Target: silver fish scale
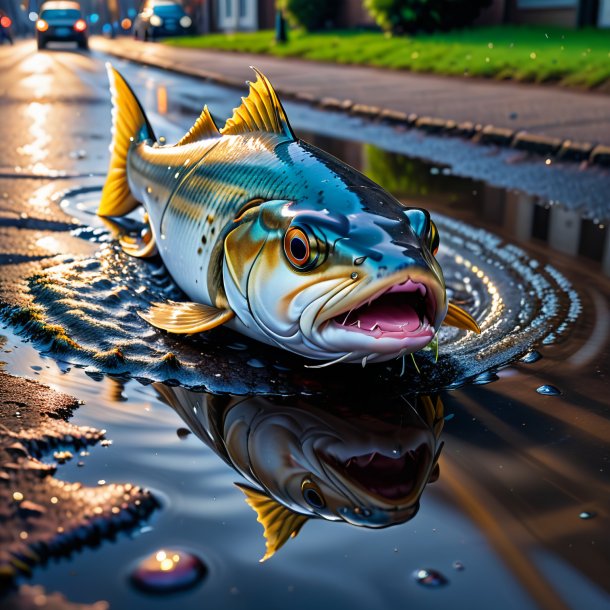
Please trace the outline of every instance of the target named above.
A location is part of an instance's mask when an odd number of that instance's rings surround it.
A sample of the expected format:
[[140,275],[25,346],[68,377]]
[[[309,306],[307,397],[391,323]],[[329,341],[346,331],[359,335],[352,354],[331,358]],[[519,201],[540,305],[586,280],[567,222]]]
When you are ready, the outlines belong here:
[[241,207],[253,198],[274,199],[280,193],[289,192],[291,185],[274,150],[280,140],[275,136],[225,136],[218,140],[211,140],[174,148],[142,146],[134,149],[129,159],[128,172],[130,187],[137,198],[144,202],[160,253],[170,273],[191,299],[211,304],[215,288],[207,286],[207,269],[211,254],[227,223],[232,222]]

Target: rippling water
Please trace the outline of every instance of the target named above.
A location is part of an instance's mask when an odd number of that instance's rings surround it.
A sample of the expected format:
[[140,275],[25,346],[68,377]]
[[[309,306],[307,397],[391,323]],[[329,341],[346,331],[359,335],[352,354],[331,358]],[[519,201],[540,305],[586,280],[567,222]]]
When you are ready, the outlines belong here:
[[[338,365],[320,372],[305,368],[305,361],[225,330],[191,337],[173,337],[150,326],[135,313],[153,302],[184,298],[158,259],[152,262],[124,255],[116,239],[117,230],[95,216],[99,190],[67,192],[60,203],[64,211],[86,224],[71,234],[95,245],[89,257],[65,257],[28,280],[38,324],[20,316],[21,332],[40,332],[40,324],[51,327],[45,338],[46,345],[61,352],[61,359],[88,367],[89,371],[125,374],[148,381],[173,381],[215,392],[286,394],[307,392],[324,387],[326,391],[341,390],[352,374],[353,365]],[[439,214],[432,215],[442,236],[438,258],[445,276],[449,297],[473,315],[483,331],[480,336],[445,326],[440,330],[438,362],[432,348],[415,355],[415,363],[369,366],[363,379],[382,378],[388,391],[399,393],[417,387],[422,393],[457,386],[484,376],[528,352],[536,344],[550,344],[564,333],[580,312],[579,296],[559,271],[530,257],[524,250],[486,231]],[[138,228],[137,219],[128,228]]]

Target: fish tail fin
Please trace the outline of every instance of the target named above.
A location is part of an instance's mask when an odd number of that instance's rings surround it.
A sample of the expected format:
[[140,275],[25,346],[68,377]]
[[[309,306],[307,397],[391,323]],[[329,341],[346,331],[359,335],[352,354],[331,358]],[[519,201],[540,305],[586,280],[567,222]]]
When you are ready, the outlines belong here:
[[110,148],[111,155],[107,177],[102,193],[98,214],[102,216],[123,216],[136,208],[139,204],[129,189],[127,174],[127,160],[128,152],[132,143],[147,140],[155,141],[155,137],[152,129],[137,98],[121,74],[109,64],[106,64],[110,85],[112,104],[112,142]]

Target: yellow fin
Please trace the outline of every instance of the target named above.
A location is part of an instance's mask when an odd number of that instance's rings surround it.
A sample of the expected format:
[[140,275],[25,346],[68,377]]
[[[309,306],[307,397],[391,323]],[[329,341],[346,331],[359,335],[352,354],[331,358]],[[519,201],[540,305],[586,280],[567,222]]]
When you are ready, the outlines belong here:
[[110,148],[111,154],[107,177],[103,189],[100,203],[97,213],[102,216],[123,216],[137,207],[139,203],[130,192],[127,179],[127,156],[132,142],[155,139],[152,129],[137,98],[123,77],[108,63],[107,68],[110,86],[112,105],[112,142]]
[[138,312],[138,315],[153,326],[177,334],[191,334],[210,330],[226,322],[234,317],[234,312],[228,309],[224,310],[200,303],[167,301],[166,303],[153,303],[147,312]]
[[139,258],[148,258],[154,256],[158,253],[154,236],[148,222],[148,214],[145,214],[145,221],[147,225],[139,237],[135,237],[127,235],[123,235],[118,238],[124,252],[131,256]]
[[421,395],[418,399],[423,411],[423,417],[425,421],[432,430],[435,436],[438,438],[442,429],[444,422],[444,406],[439,396],[437,397],[435,402],[429,395]]
[[266,552],[259,562],[265,561],[274,555],[290,537],[296,536],[309,517],[293,511],[271,498],[263,492],[242,484],[235,484],[245,495],[247,504],[257,513],[257,521],[263,525],[266,542]]
[[174,145],[179,146],[211,138],[220,137],[220,133],[206,105],[194,124],[184,137]]
[[469,330],[474,332],[479,335],[481,332],[480,328],[475,320],[467,312],[456,305],[450,302],[448,308],[448,312],[442,324],[459,328],[465,330]]
[[119,239],[120,244],[124,252],[131,256],[139,258],[149,258],[154,256],[158,253],[155,240],[152,234],[146,234],[140,238],[136,238],[129,236],[124,236]]
[[277,95],[268,79],[258,70],[252,67],[258,77],[255,83],[249,83],[250,88],[249,95],[242,99],[242,104],[234,110],[233,116],[229,119],[221,130],[222,135],[233,135],[257,132],[272,133],[284,136],[291,140],[296,139],[289,124],[286,114]]

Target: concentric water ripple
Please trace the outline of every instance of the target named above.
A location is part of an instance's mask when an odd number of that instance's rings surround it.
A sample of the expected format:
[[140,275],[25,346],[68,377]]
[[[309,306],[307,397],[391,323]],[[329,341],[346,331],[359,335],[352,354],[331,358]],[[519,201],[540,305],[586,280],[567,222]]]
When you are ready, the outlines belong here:
[[307,369],[305,360],[222,329],[195,336],[173,336],[151,327],[135,313],[155,301],[184,298],[158,258],[149,262],[124,255],[112,230],[94,214],[100,190],[67,192],[60,205],[84,224],[71,234],[98,246],[93,255],[85,257],[63,257],[28,281],[35,306],[27,310],[12,308],[2,313],[21,333],[37,341],[42,350],[52,352],[57,358],[86,368],[91,374],[104,373],[132,376],[144,382],[167,381],[216,392],[286,394],[309,394],[357,391],[361,384],[378,383],[379,395],[394,395],[404,392],[425,392],[493,379],[493,371],[520,357],[535,346],[552,343],[569,328],[580,312],[580,300],[574,289],[558,271],[531,258],[526,252],[490,233],[438,214],[434,217],[442,238],[438,257],[444,272],[449,296],[473,315],[483,329],[480,336],[447,327],[440,329],[438,362],[431,348],[415,354],[416,367],[411,361],[370,365],[354,379],[354,365],[338,365],[320,370]]

